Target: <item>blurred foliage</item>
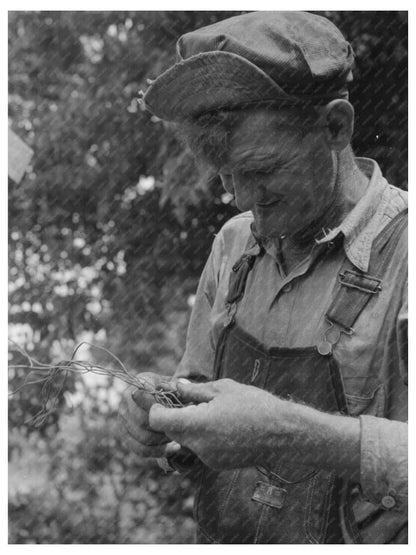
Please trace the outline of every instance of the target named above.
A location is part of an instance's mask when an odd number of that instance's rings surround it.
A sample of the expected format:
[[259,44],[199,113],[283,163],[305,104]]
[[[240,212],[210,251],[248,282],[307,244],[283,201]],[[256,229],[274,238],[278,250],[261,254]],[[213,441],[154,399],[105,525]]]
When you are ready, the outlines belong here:
[[[215,233],[236,211],[216,179],[206,184],[198,177],[191,156],[177,140],[170,126],[142,111],[137,101],[139,90],[174,62],[176,38],[184,32],[242,12],[9,12],[9,124],[35,151],[32,165],[20,185],[9,182],[9,251],[11,336],[43,362],[66,358],[80,340],[87,339],[106,346],[133,370],[172,373],[182,353],[192,296]],[[40,389],[33,385],[11,399],[9,410],[11,482],[10,501],[10,542],[18,543],[186,543],[192,540],[190,479],[163,476],[157,468],[140,465],[117,441],[116,416],[120,387],[71,380],[56,412],[39,431],[24,422],[39,409]],[[350,40],[357,55],[351,97],[357,112],[354,146],[358,155],[376,158],[390,182],[405,189],[407,182],[407,12],[318,12],[333,20]],[[10,374],[11,389],[21,383],[21,373]],[[23,475],[31,477],[30,486],[22,487]],[[76,400],[74,412],[67,407]]]
[[69,416],[60,416],[60,431],[46,434],[42,439],[32,433],[26,441],[16,432],[10,435],[9,496],[10,543],[110,543],[192,543],[194,528],[192,517],[193,500],[190,480],[179,475],[169,476],[127,451],[118,439],[116,413],[102,409],[108,407],[101,396],[99,401],[87,392],[85,397],[94,403],[87,408],[78,407],[75,413]]

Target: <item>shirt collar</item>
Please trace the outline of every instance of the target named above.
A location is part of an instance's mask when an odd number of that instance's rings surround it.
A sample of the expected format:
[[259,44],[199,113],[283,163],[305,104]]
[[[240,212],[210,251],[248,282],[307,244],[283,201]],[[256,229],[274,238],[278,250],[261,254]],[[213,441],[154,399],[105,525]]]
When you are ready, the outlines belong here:
[[369,179],[369,184],[364,194],[350,213],[344,219],[339,226],[331,230],[321,239],[317,240],[318,245],[333,241],[341,232],[344,237],[344,250],[349,260],[359,269],[364,272],[368,271],[372,244],[380,229],[381,222],[388,202],[388,183],[382,175],[380,168],[376,162],[367,158],[357,158],[356,162],[359,168]]

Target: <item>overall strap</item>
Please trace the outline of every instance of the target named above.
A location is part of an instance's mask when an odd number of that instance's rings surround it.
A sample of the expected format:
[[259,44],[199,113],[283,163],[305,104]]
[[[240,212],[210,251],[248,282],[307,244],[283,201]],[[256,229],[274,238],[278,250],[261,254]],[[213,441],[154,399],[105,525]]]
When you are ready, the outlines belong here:
[[237,307],[237,303],[241,300],[244,294],[249,273],[253,267],[256,258],[264,253],[264,249],[259,244],[259,248],[257,252],[253,252],[252,248],[256,242],[255,237],[251,234],[248,239],[246,246],[245,251],[232,267],[229,278],[228,294],[225,302],[228,312],[228,317],[224,327],[229,327],[234,321],[236,311]]
[[374,241],[371,252],[368,270],[367,274],[354,268],[345,270],[338,275],[341,286],[326,314],[327,320],[341,326],[347,330],[353,331],[353,325],[371,298],[382,290],[382,280],[392,256],[403,233],[407,227],[407,209],[400,213],[384,227]]
[[227,316],[225,320],[223,329],[218,340],[215,356],[214,367],[214,380],[219,379],[221,370],[225,346],[228,338],[229,333],[235,321],[235,317],[238,303],[243,297],[247,280],[249,273],[253,267],[256,257],[262,255],[264,251],[262,247],[259,246],[258,252],[254,253],[246,252],[251,250],[252,242],[256,242],[254,236],[250,235],[246,245],[245,251],[233,266],[229,278],[229,282],[228,293],[225,301],[225,305],[227,310]]
[[226,301],[227,304],[232,304],[238,302],[243,297],[248,276],[255,262],[256,255],[243,254],[234,265],[230,274],[228,293]]

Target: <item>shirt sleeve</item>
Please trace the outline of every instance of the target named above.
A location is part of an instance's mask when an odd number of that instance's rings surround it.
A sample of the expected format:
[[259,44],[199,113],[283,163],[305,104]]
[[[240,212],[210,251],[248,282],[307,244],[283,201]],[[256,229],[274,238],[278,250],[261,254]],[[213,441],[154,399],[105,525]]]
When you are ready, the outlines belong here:
[[[361,427],[361,465],[360,470],[363,495],[371,502],[379,505],[385,509],[406,512],[408,504],[408,427],[407,423],[368,415],[360,415]],[[408,350],[407,329],[407,299],[398,317],[396,331],[398,351],[399,369],[403,381],[407,386],[407,354]],[[407,284],[404,290],[407,294]]]
[[221,231],[215,238],[211,252],[200,279],[198,286],[187,332],[186,347],[183,357],[175,373],[175,377],[182,377],[193,379],[207,380],[212,379],[215,359],[215,349],[211,335],[211,321],[210,316],[215,298],[218,282],[221,264],[223,248],[223,237]]
[[361,424],[361,485],[364,497],[371,502],[389,510],[393,509],[406,512],[408,503],[408,427],[406,423],[379,418],[367,415],[360,416]]

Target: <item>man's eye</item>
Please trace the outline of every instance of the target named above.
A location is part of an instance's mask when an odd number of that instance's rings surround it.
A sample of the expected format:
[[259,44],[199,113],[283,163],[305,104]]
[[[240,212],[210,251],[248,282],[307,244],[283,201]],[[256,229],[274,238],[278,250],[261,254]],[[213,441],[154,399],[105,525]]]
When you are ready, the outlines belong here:
[[266,176],[272,174],[275,170],[276,172],[277,167],[273,166],[275,167],[263,168],[255,169],[245,172],[247,175],[256,176]]

